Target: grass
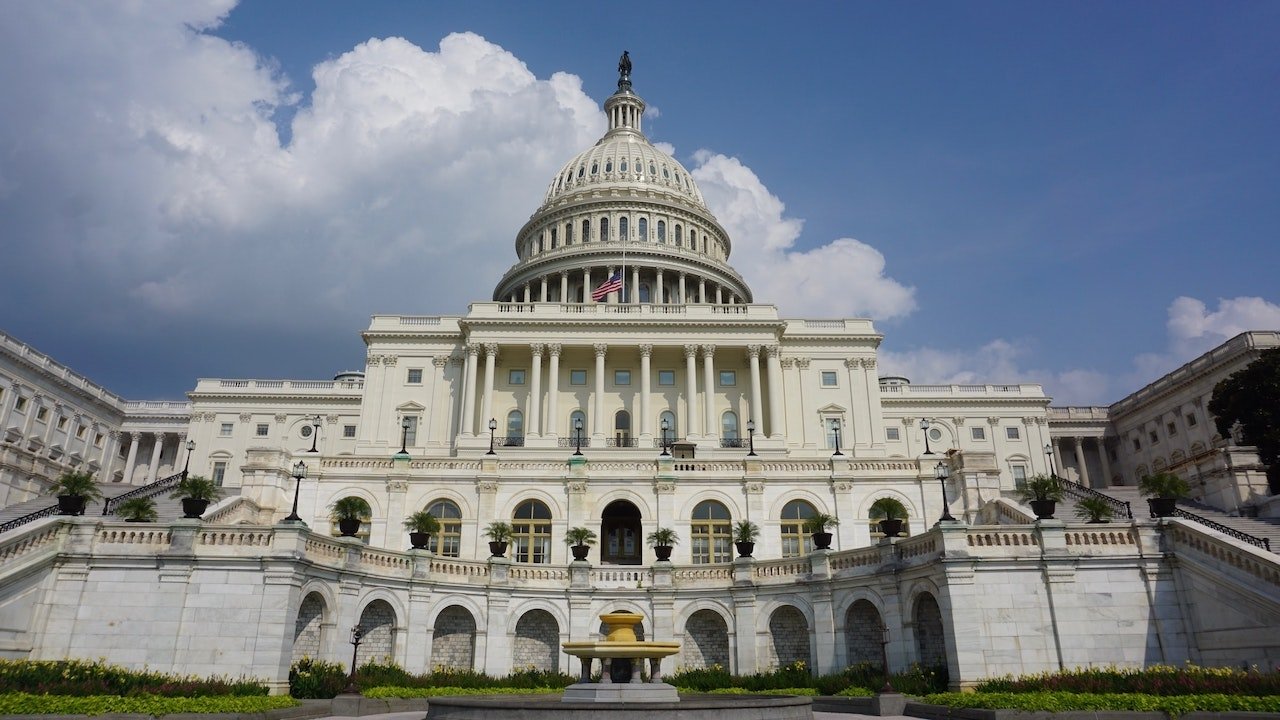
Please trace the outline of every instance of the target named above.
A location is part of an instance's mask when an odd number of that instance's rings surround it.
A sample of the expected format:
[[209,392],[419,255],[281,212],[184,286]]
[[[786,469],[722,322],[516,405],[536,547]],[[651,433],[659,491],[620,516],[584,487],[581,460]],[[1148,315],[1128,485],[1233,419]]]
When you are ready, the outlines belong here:
[[180,713],[255,713],[296,706],[299,701],[287,696],[243,696],[229,695],[190,697],[167,697],[148,695],[119,696],[115,695],[48,695],[19,692],[0,693],[0,715],[25,715],[46,714],[69,715],[99,715],[109,713],[133,713],[156,716]]

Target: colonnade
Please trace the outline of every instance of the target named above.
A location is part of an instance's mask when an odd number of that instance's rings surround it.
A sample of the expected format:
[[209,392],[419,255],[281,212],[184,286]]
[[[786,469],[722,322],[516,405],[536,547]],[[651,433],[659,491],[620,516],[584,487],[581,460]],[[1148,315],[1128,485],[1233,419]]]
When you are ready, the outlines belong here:
[[[1110,486],[1112,475],[1105,437],[1091,436],[1076,436],[1068,438],[1072,443],[1074,466],[1077,473],[1077,482],[1087,487],[1094,487],[1094,482],[1090,480],[1089,466],[1084,445],[1086,440],[1091,440],[1099,460],[1102,473],[1098,487]],[[1055,470],[1066,477],[1067,464],[1062,445],[1063,437],[1051,437],[1053,451]]]
[[[148,435],[151,439],[150,455],[147,467],[148,469],[142,484],[148,484],[157,480],[164,448],[168,445],[167,438],[173,438],[171,460],[171,469],[176,469],[186,437],[186,433],[176,432],[125,431],[118,434],[129,441],[123,474],[123,481],[127,483],[131,482],[136,468],[140,449]],[[103,476],[108,479],[111,475],[107,472]]]
[[[609,294],[602,302],[617,304],[637,304],[641,303],[664,304],[739,304],[744,301],[733,289],[714,280],[681,271],[667,272],[660,268],[643,268],[635,265],[626,267],[623,289]],[[578,278],[573,276],[578,273],[565,270],[545,274],[512,291],[506,301],[518,303],[545,302],[571,302],[592,303],[591,295],[595,288],[609,279],[619,268],[615,266],[583,267]],[[648,298],[642,296],[642,288],[648,287]]]

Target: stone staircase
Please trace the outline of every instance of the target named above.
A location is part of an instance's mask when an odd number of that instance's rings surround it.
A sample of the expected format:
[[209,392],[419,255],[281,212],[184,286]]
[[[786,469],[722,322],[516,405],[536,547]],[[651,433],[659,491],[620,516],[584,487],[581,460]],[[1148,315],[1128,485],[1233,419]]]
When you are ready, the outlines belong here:
[[[1280,554],[1280,518],[1248,518],[1229,515],[1221,511],[1191,500],[1179,500],[1178,509],[1241,533],[1270,541],[1271,552]],[[1098,491],[1117,500],[1130,503],[1135,518],[1149,518],[1149,511],[1145,496],[1141,496],[1136,486],[1110,486]],[[1060,504],[1057,514],[1060,519],[1074,519],[1076,498],[1068,494],[1065,502]]]
[[[87,502],[84,517],[99,517],[103,515],[104,501],[114,502],[123,495],[150,497],[155,501],[159,522],[181,518],[183,514],[180,499],[170,499],[169,494],[171,489],[181,477],[180,473],[143,486],[116,484],[98,484],[105,499]],[[0,533],[14,528],[7,525],[31,514],[54,508],[50,515],[56,515],[57,499],[52,497],[40,497],[31,500],[0,508]]]

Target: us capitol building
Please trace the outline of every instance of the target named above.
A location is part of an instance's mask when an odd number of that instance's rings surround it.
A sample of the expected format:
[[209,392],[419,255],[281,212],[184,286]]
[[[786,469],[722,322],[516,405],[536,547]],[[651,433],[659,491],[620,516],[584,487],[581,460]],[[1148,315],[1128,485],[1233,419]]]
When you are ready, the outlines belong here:
[[[604,103],[609,130],[553,176],[540,205],[515,236],[516,259],[487,300],[471,304],[465,316],[376,315],[365,333],[367,367],[326,380],[200,379],[186,402],[127,402],[6,335],[0,351],[0,470],[8,520],[48,505],[47,482],[66,468],[93,471],[111,495],[154,484],[159,499],[184,465],[219,482],[227,493],[198,521],[163,517],[157,524],[126,523],[109,514],[25,519],[0,531],[0,657],[83,657],[196,674],[256,675],[284,688],[290,662],[305,655],[345,662],[351,628],[363,628],[360,659],[391,659],[416,673],[438,666],[469,667],[501,676],[527,666],[570,669],[561,642],[595,638],[599,612],[630,609],[644,615],[647,636],[684,643],[674,668],[721,665],[745,674],[801,660],[822,674],[862,661],[879,664],[884,640],[891,667],[945,666],[955,687],[989,676],[1097,664],[1276,662],[1280,657],[1280,568],[1273,553],[1185,519],[1151,520],[1144,511],[1103,525],[1078,523],[1062,504],[1056,520],[1036,520],[1014,491],[1030,475],[1055,472],[1088,487],[1131,486],[1154,459],[1131,449],[1130,438],[1177,416],[1186,443],[1199,442],[1198,462],[1162,454],[1162,464],[1195,475],[1199,496],[1229,513],[1249,504],[1273,512],[1257,457],[1214,434],[1205,401],[1216,379],[1277,343],[1276,333],[1242,334],[1182,382],[1164,378],[1130,399],[1121,424],[1103,408],[1053,408],[1038,384],[919,385],[877,373],[878,332],[867,319],[788,319],[760,301],[729,261],[734,247],[684,166],[648,142],[625,56],[617,89]],[[356,538],[340,538],[327,513],[333,501],[361,497],[373,510]],[[908,509],[905,537],[883,538],[869,514],[879,498],[895,498]],[[425,508],[443,523],[428,550],[409,550],[404,517]],[[831,550],[815,549],[802,523],[816,512],[839,518]],[[588,561],[572,562],[564,534],[578,526],[601,536]],[[680,539],[669,562],[656,561],[645,537],[657,528],[673,528]],[[515,531],[507,558],[492,557],[483,530],[498,519]],[[735,552],[731,527],[747,519],[762,531],[749,558]],[[283,523],[296,496],[304,525]]]

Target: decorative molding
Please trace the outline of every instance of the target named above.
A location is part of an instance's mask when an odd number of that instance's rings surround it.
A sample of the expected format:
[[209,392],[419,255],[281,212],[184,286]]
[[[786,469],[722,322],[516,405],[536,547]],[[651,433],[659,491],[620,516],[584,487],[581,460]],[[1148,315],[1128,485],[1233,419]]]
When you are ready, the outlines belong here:
[[399,356],[397,355],[384,355],[382,358],[382,362],[384,366],[394,366],[397,364]]
[[605,343],[595,343],[593,345],[594,353],[597,358],[605,357],[609,346]]
[[533,356],[540,356],[544,353],[545,347],[545,343],[530,343],[530,349]]
[[764,483],[759,481],[748,481],[743,483],[744,492],[749,495],[759,495],[764,493]]
[[961,427],[965,425],[966,418],[960,416],[952,417],[953,424],[957,427]]
[[913,417],[908,416],[902,418],[901,421],[902,425],[909,427],[914,427],[916,419]]
[[705,344],[701,346],[701,353],[704,360],[714,360],[716,348],[715,344]]
[[499,353],[499,344],[490,342],[491,343],[484,343],[483,345],[486,357],[492,357],[496,360]]
[[470,356],[478,356],[480,351],[480,345],[476,343],[467,343],[465,347],[466,354]]
[[852,492],[854,486],[852,482],[845,480],[833,480],[831,484],[833,491],[844,493]]
[[796,357],[795,359],[796,365],[799,370],[806,370],[810,367],[811,359],[807,357]]
[[877,358],[862,358],[862,364],[863,368],[870,370],[874,370],[877,366]]
[[335,425],[340,420],[340,416],[336,414],[329,414],[325,416],[326,423],[330,425]]
[[281,424],[285,423],[288,419],[288,415],[282,413],[274,415],[274,419],[276,423]]
[[477,492],[482,493],[497,493],[500,484],[495,480],[476,480],[475,485]]
[[642,357],[652,357],[653,344],[641,344],[637,346],[639,350]]
[[859,358],[848,358],[844,360],[844,364],[846,368],[852,371],[854,369],[863,367],[862,360]]
[[785,370],[789,370],[793,367],[795,363],[795,359],[792,357],[784,357],[780,358],[780,366]]
[[240,422],[247,423],[252,420],[252,413],[242,413],[238,416],[240,421]]
[[569,494],[585,494],[588,489],[588,482],[581,480],[566,481],[566,489]]
[[403,493],[407,491],[408,487],[408,482],[403,480],[387,480],[385,483],[386,491],[389,492]]
[[993,427],[998,425],[1000,421],[1000,418],[995,416],[989,416],[987,419],[988,424]]
[[437,356],[432,359],[433,366],[438,369],[444,369],[451,361],[456,360],[451,356]]
[[656,494],[663,495],[675,494],[677,487],[675,481],[664,480],[660,480],[654,482],[654,490]]
[[780,346],[776,345],[769,345],[764,347],[765,352],[769,358],[777,358],[780,356],[781,350]]

